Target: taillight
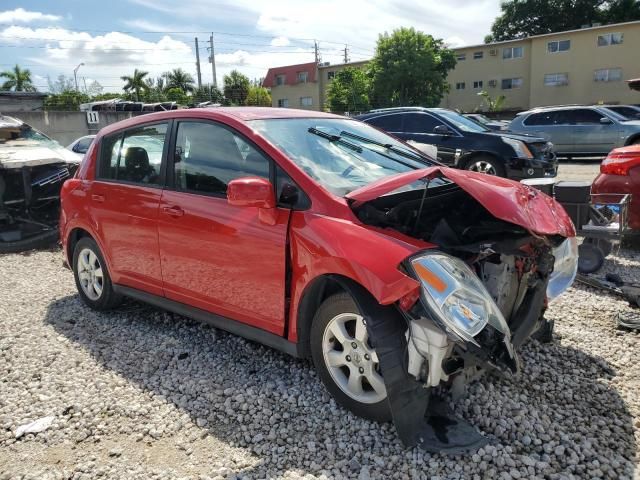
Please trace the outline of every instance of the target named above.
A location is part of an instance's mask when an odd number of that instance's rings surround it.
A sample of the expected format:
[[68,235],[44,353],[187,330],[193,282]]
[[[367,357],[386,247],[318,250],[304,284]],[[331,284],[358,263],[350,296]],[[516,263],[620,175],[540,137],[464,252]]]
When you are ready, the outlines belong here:
[[600,165],[600,172],[605,174],[625,176],[629,175],[629,171],[634,168],[640,166],[640,152],[611,152]]

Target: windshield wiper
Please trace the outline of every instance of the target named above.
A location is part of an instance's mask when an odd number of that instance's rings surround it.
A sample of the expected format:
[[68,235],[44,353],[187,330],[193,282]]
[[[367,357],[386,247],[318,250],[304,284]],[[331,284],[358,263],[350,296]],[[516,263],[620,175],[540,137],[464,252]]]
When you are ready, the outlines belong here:
[[331,141],[329,142],[337,143],[346,147],[358,153],[362,153],[362,148],[359,146],[343,139],[341,136],[328,133],[313,127],[309,127],[308,132]]
[[428,160],[431,162],[432,159],[416,152],[416,153],[397,147],[391,144],[387,144],[356,134],[346,131],[341,131],[341,135],[361,141],[382,147],[406,158],[409,158],[414,160],[423,158]]

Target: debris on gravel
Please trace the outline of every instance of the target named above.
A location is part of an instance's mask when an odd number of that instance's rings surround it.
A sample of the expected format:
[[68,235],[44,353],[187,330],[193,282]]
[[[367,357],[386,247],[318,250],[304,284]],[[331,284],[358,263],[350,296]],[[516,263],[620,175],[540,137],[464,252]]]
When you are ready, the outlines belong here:
[[[359,419],[337,405],[323,388],[310,362],[292,359],[273,350],[172,314],[131,302],[112,312],[97,314],[79,301],[71,273],[61,267],[61,252],[45,251],[24,255],[0,255],[0,478],[77,479],[102,478],[287,479],[374,478],[506,479],[637,478],[640,431],[640,334],[615,329],[615,313],[631,308],[621,299],[578,284],[549,307],[547,317],[554,320],[557,337],[551,345],[530,341],[522,351],[523,373],[507,379],[488,373],[468,387],[466,396],[455,404],[456,411],[477,426],[492,442],[473,454],[462,456],[431,455],[418,449],[404,449],[391,424],[381,424]],[[640,276],[640,255],[624,250],[616,257],[607,259],[607,269],[629,279]],[[16,437],[17,428],[45,417],[54,417],[48,429]]]

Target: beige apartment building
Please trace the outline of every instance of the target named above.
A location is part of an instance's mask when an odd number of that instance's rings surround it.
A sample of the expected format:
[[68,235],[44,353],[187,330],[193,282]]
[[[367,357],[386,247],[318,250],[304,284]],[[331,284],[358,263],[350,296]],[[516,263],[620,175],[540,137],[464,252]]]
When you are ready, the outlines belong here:
[[485,90],[493,97],[504,95],[506,99],[505,109],[522,110],[538,106],[565,104],[590,104],[601,103],[624,104],[640,104],[640,93],[630,89],[626,81],[640,77],[640,21],[603,26],[592,26],[576,30],[535,36],[523,39],[471,46],[455,49],[458,61],[455,68],[448,76],[450,91],[443,99],[441,106],[468,111],[476,109],[483,102],[478,92]]
[[[477,94],[484,90],[494,98],[502,95],[506,96],[505,110],[524,110],[532,107],[563,104],[640,104],[640,92],[630,89],[627,80],[640,78],[640,21],[602,26],[591,26],[576,30],[535,36],[524,39],[469,46],[455,49],[457,64],[448,77],[450,92],[442,99],[441,106],[466,111],[474,111],[482,105],[482,98]],[[273,106],[319,110],[325,110],[327,89],[335,73],[348,66],[364,67],[368,62],[362,61],[335,65],[310,63],[270,68],[262,84],[271,90]]]
[[366,65],[366,61],[330,65],[328,62],[317,64],[315,62],[270,68],[261,85],[271,90],[272,106],[314,110],[325,110],[326,96],[329,85],[337,72],[347,67],[353,67],[360,68]]

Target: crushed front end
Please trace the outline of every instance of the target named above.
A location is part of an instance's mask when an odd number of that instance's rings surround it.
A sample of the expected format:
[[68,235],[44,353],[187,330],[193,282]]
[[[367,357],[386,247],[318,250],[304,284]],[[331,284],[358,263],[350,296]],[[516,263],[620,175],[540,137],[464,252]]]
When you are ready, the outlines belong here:
[[[360,221],[384,229],[392,229],[435,245],[409,258],[398,267],[420,283],[412,302],[404,302],[397,309],[405,321],[403,333],[407,355],[389,362],[402,363],[408,375],[399,378],[399,368],[390,369],[381,363],[393,416],[399,434],[408,445],[418,444],[431,451],[459,452],[479,447],[484,439],[462,420],[448,413],[441,402],[431,402],[424,420],[419,408],[413,412],[397,412],[402,404],[430,400],[417,389],[444,386],[459,392],[466,382],[486,368],[512,374],[519,371],[518,349],[533,334],[545,327],[544,312],[549,301],[561,294],[574,281],[577,265],[577,246],[574,232],[566,214],[553,200],[523,185],[500,179],[437,168],[431,170],[418,180],[367,199],[365,194],[351,204]],[[367,322],[375,348],[392,349],[388,338],[374,331],[376,322]],[[439,421],[429,423],[432,415],[441,417]],[[399,329],[394,342],[401,342]]]

